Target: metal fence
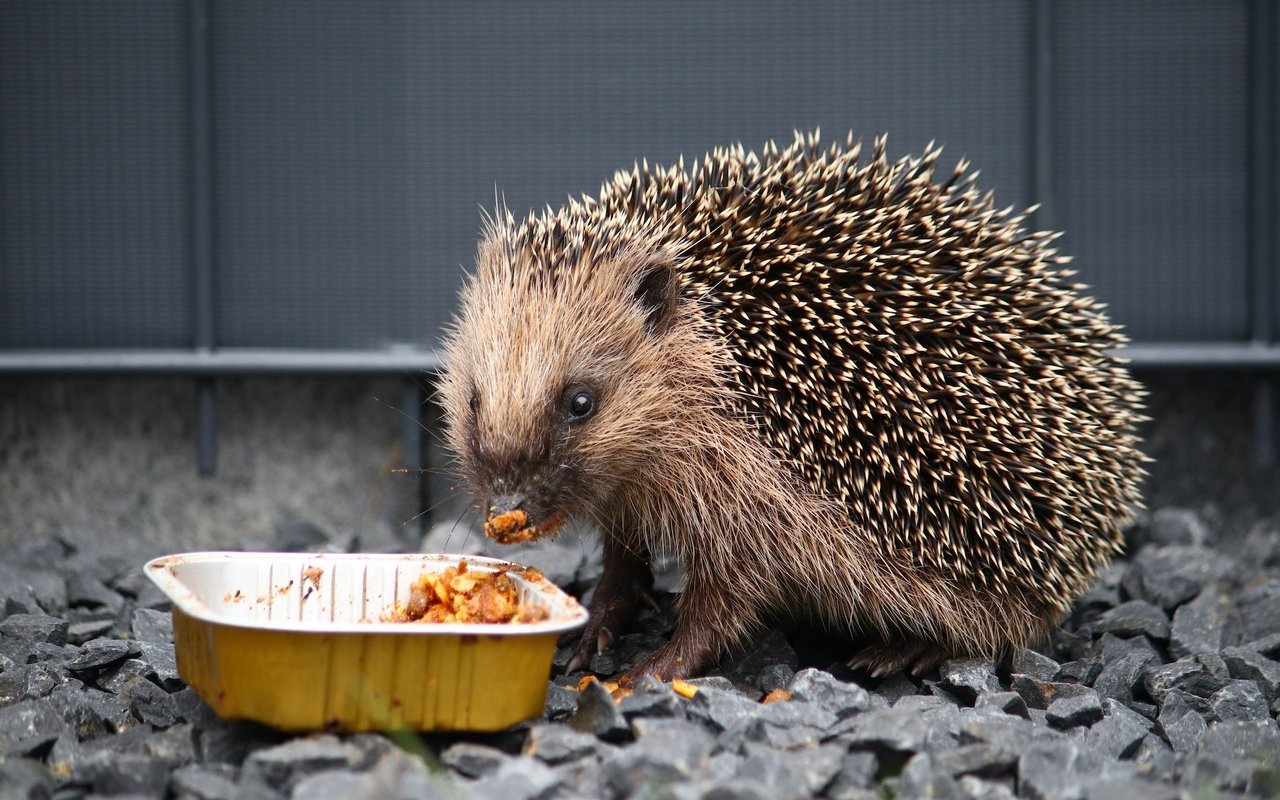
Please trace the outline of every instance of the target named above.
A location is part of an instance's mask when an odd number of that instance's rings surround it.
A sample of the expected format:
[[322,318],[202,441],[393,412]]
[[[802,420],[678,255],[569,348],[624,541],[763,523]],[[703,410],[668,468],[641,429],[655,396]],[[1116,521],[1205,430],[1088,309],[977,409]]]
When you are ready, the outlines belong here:
[[[9,0],[0,4],[0,373],[190,374],[200,381],[200,464],[213,469],[215,378],[231,373],[419,374],[438,365],[433,349],[479,230],[480,212],[500,193],[516,212],[595,190],[614,170],[642,157],[661,164],[739,140],[749,147],[817,127],[832,136],[889,132],[892,152],[918,152],[932,139],[945,144],[946,158],[970,157],[1002,204],[1042,203],[1036,224],[1068,231],[1061,245],[1135,341],[1125,353],[1140,367],[1226,367],[1258,371],[1258,455],[1271,457],[1271,373],[1280,363],[1277,264],[1277,14],[1273,0],[937,0],[797,5],[761,1],[472,3],[204,0],[181,1]],[[405,408],[421,406],[421,389],[409,389]]]

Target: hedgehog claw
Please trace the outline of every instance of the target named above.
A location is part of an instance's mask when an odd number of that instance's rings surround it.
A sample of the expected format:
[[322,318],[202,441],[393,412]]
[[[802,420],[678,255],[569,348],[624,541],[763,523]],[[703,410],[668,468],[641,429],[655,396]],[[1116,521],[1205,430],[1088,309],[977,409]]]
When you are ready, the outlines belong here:
[[919,677],[935,667],[948,656],[946,651],[936,645],[916,640],[905,642],[895,646],[884,643],[878,643],[867,646],[854,655],[847,663],[852,670],[865,670],[870,678],[882,678],[907,669],[913,677]]

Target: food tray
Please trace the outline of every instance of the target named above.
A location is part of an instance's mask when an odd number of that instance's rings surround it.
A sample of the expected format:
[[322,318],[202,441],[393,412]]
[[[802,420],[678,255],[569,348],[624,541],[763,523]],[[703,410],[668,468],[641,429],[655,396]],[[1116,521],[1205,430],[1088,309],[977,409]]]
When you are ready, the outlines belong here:
[[[209,552],[172,555],[150,560],[144,571],[172,599],[175,646],[180,676],[222,717],[254,720],[285,730],[498,730],[541,714],[557,636],[584,624],[588,613],[572,598],[537,573],[523,573],[518,565],[490,558],[450,555],[367,555]],[[408,600],[412,582],[425,572],[440,572],[466,558],[469,571],[509,570],[521,602],[542,605],[550,612],[545,621],[513,624],[380,622],[380,616]]]

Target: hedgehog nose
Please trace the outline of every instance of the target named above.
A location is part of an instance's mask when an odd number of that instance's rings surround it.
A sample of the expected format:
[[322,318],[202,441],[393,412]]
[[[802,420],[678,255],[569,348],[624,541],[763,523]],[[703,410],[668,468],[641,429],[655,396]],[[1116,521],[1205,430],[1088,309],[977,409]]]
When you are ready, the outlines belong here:
[[522,492],[499,494],[493,497],[489,511],[489,517],[496,517],[510,512],[524,509],[526,498]]

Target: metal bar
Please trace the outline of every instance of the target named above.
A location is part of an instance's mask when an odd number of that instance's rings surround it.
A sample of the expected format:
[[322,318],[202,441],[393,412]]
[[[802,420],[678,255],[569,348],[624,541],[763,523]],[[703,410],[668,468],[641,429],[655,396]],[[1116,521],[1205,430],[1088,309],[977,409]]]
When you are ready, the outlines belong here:
[[425,395],[417,379],[409,375],[405,381],[405,385],[401,400],[402,424],[402,467],[413,470],[423,468],[421,441],[423,432],[421,418]]
[[[190,91],[192,159],[191,211],[192,215],[193,249],[194,343],[197,353],[212,351],[215,344],[212,173],[211,97],[210,64],[208,40],[209,11],[207,0],[189,0]],[[197,405],[197,463],[201,475],[212,475],[216,468],[217,415],[215,386],[210,376],[196,381]]]
[[1275,410],[1274,379],[1269,375],[1257,377],[1254,396],[1255,405],[1254,414],[1255,438],[1255,461],[1259,466],[1268,467],[1273,466],[1276,460],[1275,435]]
[[[1276,264],[1275,241],[1276,207],[1275,179],[1276,95],[1277,88],[1275,50],[1277,36],[1274,0],[1253,0],[1250,4],[1249,49],[1249,139],[1247,156],[1249,189],[1248,252],[1249,286],[1251,295],[1250,336],[1255,344],[1269,346],[1275,341]],[[1254,424],[1255,460],[1260,466],[1271,466],[1275,461],[1275,408],[1273,383],[1269,376],[1259,376],[1255,386]]]
[[[279,375],[316,375],[387,376],[438,372],[443,363],[439,354],[432,350],[415,349],[367,351],[300,350],[222,348],[208,354],[183,350],[65,351],[0,351],[0,374],[62,374],[228,376]],[[1244,343],[1137,343],[1110,353],[1141,368],[1238,369],[1267,370],[1280,369],[1280,343],[1267,345]]]
[[1262,345],[1242,343],[1221,344],[1207,343],[1169,343],[1165,344],[1136,344],[1116,350],[1113,354],[1118,357],[1127,360],[1136,368],[1171,369],[1280,370],[1280,345]]
[[1052,149],[1053,111],[1052,0],[1036,0],[1032,9],[1032,101],[1030,202],[1040,204],[1035,214],[1036,226],[1042,230],[1054,229],[1055,206],[1052,181]]
[[197,412],[197,441],[196,445],[198,470],[201,475],[209,476],[215,473],[217,462],[217,424],[216,387],[213,379],[208,377],[199,377],[195,379]]
[[355,351],[244,349],[223,348],[210,352],[178,350],[46,351],[0,351],[0,373],[53,374],[155,374],[201,376],[314,374],[319,375],[389,375],[438,370],[441,364],[440,356],[432,350],[398,349],[375,351]]

